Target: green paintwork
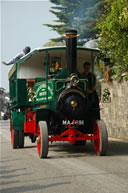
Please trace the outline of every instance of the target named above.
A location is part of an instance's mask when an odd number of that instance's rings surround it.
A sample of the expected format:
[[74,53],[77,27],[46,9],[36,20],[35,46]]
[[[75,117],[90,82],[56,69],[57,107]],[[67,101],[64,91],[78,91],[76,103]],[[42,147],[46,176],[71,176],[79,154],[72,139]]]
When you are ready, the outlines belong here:
[[13,128],[15,130],[24,130],[24,113],[22,112],[13,112],[11,113]]
[[47,101],[51,102],[49,101],[54,101],[54,81],[48,81],[48,85],[47,86],[46,81],[44,81],[36,83],[34,87],[34,91],[36,95],[35,99],[35,103],[39,102],[39,103],[43,102],[41,103],[46,103]]
[[[10,86],[9,84],[10,90],[10,109],[14,110],[20,108],[24,108],[31,107],[33,112],[34,111],[39,111],[41,107],[41,105],[45,104],[45,109],[40,111],[42,112],[41,113],[48,110],[48,109],[52,111],[56,111],[56,101],[60,94],[65,88],[65,84],[67,77],[67,72],[66,68],[60,69],[60,71],[53,75],[54,74],[48,74],[48,66],[47,62],[48,58],[48,51],[55,51],[56,53],[60,50],[66,50],[66,47],[51,47],[49,48],[44,48],[36,49],[26,55],[22,58],[18,60],[16,64],[14,65],[9,73],[9,78]],[[22,63],[27,62],[28,62],[32,55],[35,55],[40,52],[46,54],[42,56],[46,58],[46,64],[45,68],[46,68],[45,78],[43,77],[36,77],[35,79],[35,83],[33,89],[33,90],[35,94],[34,100],[30,102],[28,98],[28,92],[25,78],[21,79],[17,79],[17,73],[18,65],[22,65]],[[83,80],[82,81],[83,77],[78,73],[77,74],[80,80],[78,87],[84,91],[85,92],[87,92],[87,81]],[[78,47],[77,50],[87,51],[91,52],[91,61],[93,67],[93,52],[97,53],[100,50],[96,49],[91,49],[80,47]],[[46,119],[46,115],[44,119]]]
[[10,108],[12,109],[16,107],[20,107],[24,105],[27,105],[28,100],[27,99],[27,95],[26,80],[24,79],[16,79],[16,74],[15,74],[11,77],[10,82],[10,88],[9,86],[10,92]]

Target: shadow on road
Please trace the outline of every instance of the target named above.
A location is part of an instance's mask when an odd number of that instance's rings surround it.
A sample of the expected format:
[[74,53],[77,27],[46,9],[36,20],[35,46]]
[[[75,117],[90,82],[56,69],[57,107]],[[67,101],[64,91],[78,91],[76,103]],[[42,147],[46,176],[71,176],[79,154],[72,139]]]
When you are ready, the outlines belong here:
[[43,193],[43,189],[46,189],[55,187],[64,185],[69,184],[71,184],[71,182],[59,182],[57,183],[50,184],[44,185],[39,185],[35,184],[31,185],[27,185],[15,187],[9,188],[5,188],[1,190],[1,193],[5,193],[5,192],[9,193],[13,193],[16,192],[14,193],[21,192],[27,192],[31,191],[35,192],[39,190],[42,190]]
[[81,157],[85,157],[87,155],[95,155],[95,153],[94,148],[92,143],[88,142],[86,143],[88,144],[81,146],[71,145],[68,143],[55,143],[49,146],[49,151],[52,150],[54,152],[56,152],[56,154],[50,157],[47,157],[51,159],[62,158],[66,158]]
[[37,148],[37,146],[35,145],[31,145],[33,146],[24,146],[23,150],[24,149],[35,148]]
[[128,156],[128,142],[114,141],[109,141],[108,152],[108,156],[119,156],[123,155],[124,156]]
[[[87,142],[88,143],[84,146],[79,146],[71,145],[67,143],[56,143],[49,146],[49,151],[51,150],[56,152],[57,153],[55,156],[47,157],[51,159],[58,158],[63,158],[68,157],[66,158],[73,157],[79,157],[92,156],[96,156],[93,143]],[[124,156],[128,156],[128,144],[127,142],[113,141],[109,141],[108,146],[108,151],[106,156],[119,156],[123,155]]]

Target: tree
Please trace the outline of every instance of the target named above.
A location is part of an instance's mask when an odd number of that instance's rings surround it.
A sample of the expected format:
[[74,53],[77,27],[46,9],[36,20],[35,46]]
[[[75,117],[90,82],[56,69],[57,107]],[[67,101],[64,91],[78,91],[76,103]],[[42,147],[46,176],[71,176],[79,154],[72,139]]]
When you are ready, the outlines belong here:
[[56,5],[55,7],[51,7],[50,13],[51,12],[56,15],[56,17],[59,19],[55,21],[60,24],[55,25],[45,24],[47,26],[51,28],[52,28],[52,30],[56,31],[61,35],[60,38],[52,39],[50,40],[58,42],[59,41],[63,41],[64,39],[63,35],[66,29],[69,28],[73,28],[77,30],[80,35],[78,38],[79,42],[79,45],[83,45],[86,41],[93,39],[95,39],[97,36],[97,29],[95,29],[96,21],[99,11],[102,12],[104,7],[105,1],[105,0],[60,0],[49,0]]
[[108,2],[105,8],[104,14],[102,16],[97,22],[97,28],[99,31],[99,47],[103,55],[105,55],[110,58],[114,68],[113,67],[113,72],[115,75],[115,79],[121,80],[123,74],[125,77],[125,79],[128,79],[128,1],[126,0],[108,0]]

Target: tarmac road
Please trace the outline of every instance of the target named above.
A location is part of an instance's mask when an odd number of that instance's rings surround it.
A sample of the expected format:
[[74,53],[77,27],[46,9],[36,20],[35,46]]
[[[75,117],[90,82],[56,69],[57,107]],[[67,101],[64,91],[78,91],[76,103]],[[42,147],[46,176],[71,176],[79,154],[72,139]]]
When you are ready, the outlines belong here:
[[109,141],[109,145],[108,152],[107,156],[103,157],[96,156],[92,145],[89,141],[86,146],[80,147],[76,147],[72,146],[67,143],[56,143],[50,144],[48,158],[46,159],[40,159],[37,154],[36,143],[33,145],[29,139],[30,138],[25,138],[25,149],[12,149],[10,143],[9,121],[0,121],[0,141],[1,149],[0,156],[1,154],[0,165],[0,192],[3,193],[57,193],[128,193],[128,143],[124,142],[116,141]]

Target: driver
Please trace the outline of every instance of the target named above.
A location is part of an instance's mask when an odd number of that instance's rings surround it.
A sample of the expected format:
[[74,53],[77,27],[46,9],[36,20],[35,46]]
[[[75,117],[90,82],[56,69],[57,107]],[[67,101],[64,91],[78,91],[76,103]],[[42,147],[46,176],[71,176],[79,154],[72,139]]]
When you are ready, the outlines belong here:
[[83,76],[88,79],[88,94],[90,95],[88,95],[90,102],[91,104],[92,102],[92,106],[95,110],[94,117],[95,115],[96,119],[100,119],[99,103],[99,99],[96,91],[96,77],[94,73],[92,77],[92,73],[90,72],[91,70],[91,64],[89,62],[85,62],[83,65],[84,71],[82,74],[82,76]]
[[89,62],[85,62],[83,65],[84,73],[83,71],[82,76],[86,77],[88,80],[88,91],[89,93],[94,92],[92,91],[96,89],[96,77],[94,73],[92,78],[92,73],[90,72],[91,70],[91,64]]

